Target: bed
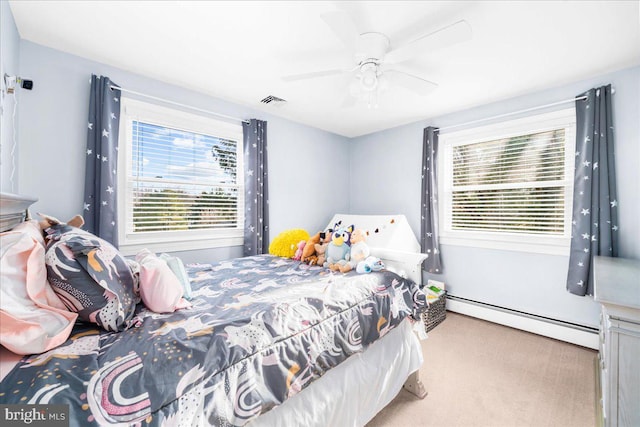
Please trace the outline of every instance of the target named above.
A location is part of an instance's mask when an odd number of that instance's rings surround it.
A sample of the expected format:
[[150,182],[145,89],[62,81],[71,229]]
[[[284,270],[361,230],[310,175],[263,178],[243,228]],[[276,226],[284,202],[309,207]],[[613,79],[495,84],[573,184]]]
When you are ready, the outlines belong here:
[[90,324],[77,322],[67,342],[49,351],[19,358],[4,351],[0,389],[0,402],[8,404],[69,404],[70,425],[228,425],[233,426],[290,425],[311,426],[364,425],[404,387],[423,397],[425,393],[416,373],[423,360],[413,321],[426,306],[425,296],[419,289],[419,265],[425,257],[417,253],[417,242],[403,216],[365,216],[337,215],[330,222],[353,223],[370,231],[371,252],[388,264],[388,269],[371,274],[341,273],[287,259],[266,255],[188,266],[192,289],[192,308],[159,315],[138,304],[132,326],[122,332],[109,332]]

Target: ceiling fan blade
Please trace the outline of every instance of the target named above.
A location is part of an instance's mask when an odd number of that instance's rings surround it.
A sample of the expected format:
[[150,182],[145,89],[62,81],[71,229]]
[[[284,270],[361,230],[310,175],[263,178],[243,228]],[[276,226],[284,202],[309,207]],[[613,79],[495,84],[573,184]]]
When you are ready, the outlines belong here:
[[331,29],[338,38],[347,48],[351,52],[355,51],[357,39],[360,34],[350,15],[344,10],[340,9],[325,13],[321,16],[324,21]]
[[282,80],[286,82],[292,82],[302,80],[325,77],[342,74],[350,71],[351,70],[337,69],[331,69],[327,70],[290,75],[281,77]]
[[437,88],[437,84],[408,73],[396,70],[387,70],[384,74],[389,78],[391,84],[401,86],[410,91],[423,96],[427,95]]
[[470,39],[472,35],[471,27],[466,21],[462,20],[440,29],[399,47],[387,53],[384,59],[385,63],[392,64],[406,61],[414,57],[426,54],[441,48],[447,47]]
[[352,95],[351,94],[347,94],[344,98],[342,103],[341,106],[343,108],[350,108],[356,105],[358,99]]

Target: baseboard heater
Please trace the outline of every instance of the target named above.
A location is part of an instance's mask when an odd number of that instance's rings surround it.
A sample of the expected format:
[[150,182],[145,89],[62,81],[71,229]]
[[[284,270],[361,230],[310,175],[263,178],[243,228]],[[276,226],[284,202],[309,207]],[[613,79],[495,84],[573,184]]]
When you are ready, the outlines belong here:
[[447,310],[474,317],[556,339],[597,350],[599,337],[597,328],[576,324],[507,308],[452,295],[447,295]]

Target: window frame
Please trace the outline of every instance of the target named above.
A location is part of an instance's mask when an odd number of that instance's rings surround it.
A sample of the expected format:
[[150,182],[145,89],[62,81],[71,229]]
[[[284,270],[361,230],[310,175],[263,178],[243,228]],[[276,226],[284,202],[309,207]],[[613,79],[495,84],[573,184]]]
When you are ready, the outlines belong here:
[[[439,150],[437,164],[439,173],[438,190],[439,239],[441,244],[558,255],[569,255],[571,232],[571,219],[572,211],[576,124],[575,106],[560,110],[458,131],[439,134]],[[561,128],[565,129],[565,158],[563,183],[565,190],[564,233],[560,236],[519,233],[500,231],[483,231],[453,230],[451,209],[453,192],[453,147],[478,143],[553,130]]]
[[[119,249],[124,255],[135,255],[144,247],[156,252],[169,252],[239,246],[243,245],[244,225],[244,177],[243,130],[240,124],[230,123],[205,116],[165,107],[123,96],[119,99],[121,103],[121,115],[119,135],[118,172],[118,227]],[[129,202],[134,180],[132,179],[132,158],[133,154],[132,139],[133,133],[132,124],[135,120],[156,125],[237,141],[237,154],[236,159],[238,190],[238,226],[234,228],[214,229],[201,229],[178,231],[165,231],[136,233],[126,229],[133,214],[133,207]]]

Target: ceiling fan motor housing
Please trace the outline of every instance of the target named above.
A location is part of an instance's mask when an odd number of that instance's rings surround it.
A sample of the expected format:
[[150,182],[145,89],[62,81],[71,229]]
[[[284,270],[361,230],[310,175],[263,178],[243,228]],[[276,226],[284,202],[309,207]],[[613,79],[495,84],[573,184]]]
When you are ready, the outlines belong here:
[[357,42],[356,47],[355,60],[360,64],[367,62],[375,62],[378,64],[383,61],[385,54],[389,51],[390,42],[389,38],[384,34],[375,32],[368,32],[360,35]]

